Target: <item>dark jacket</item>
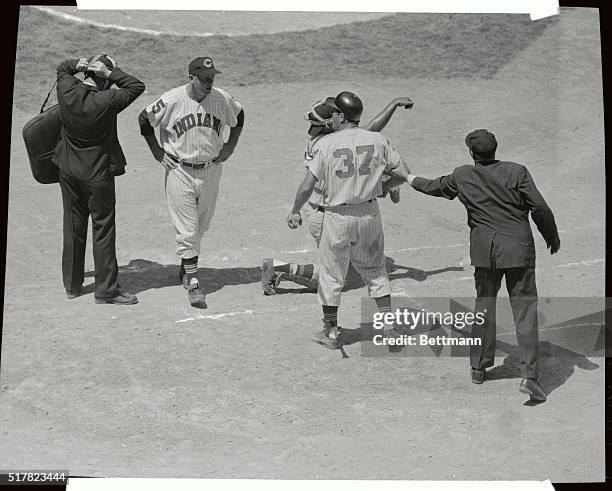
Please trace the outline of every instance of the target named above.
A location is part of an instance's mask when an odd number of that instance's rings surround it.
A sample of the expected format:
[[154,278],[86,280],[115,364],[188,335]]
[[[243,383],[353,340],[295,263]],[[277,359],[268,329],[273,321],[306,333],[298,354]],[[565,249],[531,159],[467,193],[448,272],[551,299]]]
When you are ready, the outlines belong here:
[[82,180],[98,180],[105,179],[112,175],[120,175],[125,173],[126,161],[117,136],[117,115],[138,97],[145,89],[145,85],[137,79],[118,68],[113,69],[108,79],[120,88],[101,90],[97,87],[86,84],[74,76],[78,60],[67,60],[57,67],[57,94],[62,124],[61,135],[55,150],[54,162],[63,173]]
[[530,211],[535,224],[549,246],[559,241],[558,233],[553,214],[537,188],[529,172],[525,166],[512,162],[494,160],[458,167],[451,174],[433,180],[415,177],[412,184],[415,189],[426,194],[451,199],[458,197],[466,208],[470,230],[470,253],[472,266],[490,268],[535,267],[535,245],[528,217]]

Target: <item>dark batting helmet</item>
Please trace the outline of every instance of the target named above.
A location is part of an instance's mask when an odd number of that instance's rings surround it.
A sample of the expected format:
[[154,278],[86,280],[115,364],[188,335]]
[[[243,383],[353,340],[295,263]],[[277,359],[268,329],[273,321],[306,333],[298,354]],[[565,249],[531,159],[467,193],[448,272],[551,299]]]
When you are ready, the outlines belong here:
[[361,115],[363,111],[363,105],[358,96],[351,92],[343,91],[334,98],[327,98],[326,103],[333,107],[344,114],[346,120],[355,123],[359,123]]

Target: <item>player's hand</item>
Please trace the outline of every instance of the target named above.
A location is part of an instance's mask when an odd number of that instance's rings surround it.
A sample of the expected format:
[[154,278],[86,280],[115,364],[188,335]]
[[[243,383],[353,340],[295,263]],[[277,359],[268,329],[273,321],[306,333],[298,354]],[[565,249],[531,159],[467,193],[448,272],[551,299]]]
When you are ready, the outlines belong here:
[[87,66],[87,71],[91,72],[98,77],[107,79],[110,75],[111,71],[102,61],[97,61]]
[[85,72],[88,66],[88,59],[84,57],[81,57],[77,63],[76,68],[76,70],[79,72]]
[[296,213],[290,212],[288,216],[287,217],[287,223],[290,229],[297,229],[302,223],[302,219],[300,213]]
[[403,107],[407,109],[409,109],[413,107],[414,103],[409,97],[401,97],[393,100],[394,104],[395,103],[396,107]]
[[216,158],[213,159],[213,162],[217,163],[221,163],[225,161],[233,154],[235,147],[235,145],[230,145],[232,144],[225,143],[221,150]]
[[178,164],[171,159],[162,148],[159,148],[154,151],[154,157],[166,170],[170,171],[178,167]]

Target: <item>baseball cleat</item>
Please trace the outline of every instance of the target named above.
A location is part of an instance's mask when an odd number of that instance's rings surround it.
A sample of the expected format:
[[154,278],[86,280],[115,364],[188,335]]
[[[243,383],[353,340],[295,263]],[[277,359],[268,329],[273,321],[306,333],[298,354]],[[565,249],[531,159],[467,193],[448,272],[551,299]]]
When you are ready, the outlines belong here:
[[262,288],[264,295],[275,295],[276,293],[274,288],[277,277],[273,264],[273,259],[269,258],[265,258],[263,262],[262,267]]
[[107,298],[95,298],[95,304],[105,304],[126,305],[130,305],[137,304],[138,300],[136,296],[125,292],[119,292],[116,296]]
[[318,280],[311,278],[306,278],[302,276],[292,274],[290,273],[282,272],[277,274],[273,285],[277,288],[282,281],[290,281],[295,283],[306,287],[311,290],[315,292],[318,290]]
[[311,340],[327,348],[332,349],[339,349],[337,339],[332,339],[326,334],[325,330],[321,330],[314,334],[311,338]]
[[477,384],[481,384],[485,381],[486,371],[483,369],[479,369],[471,368],[471,377],[472,383]]
[[324,321],[324,325],[322,330],[316,333],[312,336],[311,340],[329,349],[339,349],[341,346],[339,340],[341,327],[338,326],[330,321]]
[[195,307],[205,308],[206,306],[205,299],[205,295],[199,286],[199,283],[193,281],[188,287],[188,292],[187,294],[190,304]]
[[391,201],[395,204],[399,203],[400,201],[400,190],[399,186],[395,186],[397,187],[392,188],[389,190],[389,194]]
[[520,392],[524,393],[529,395],[531,401],[543,402],[547,400],[547,395],[539,385],[537,380],[526,378],[521,381],[519,389]]

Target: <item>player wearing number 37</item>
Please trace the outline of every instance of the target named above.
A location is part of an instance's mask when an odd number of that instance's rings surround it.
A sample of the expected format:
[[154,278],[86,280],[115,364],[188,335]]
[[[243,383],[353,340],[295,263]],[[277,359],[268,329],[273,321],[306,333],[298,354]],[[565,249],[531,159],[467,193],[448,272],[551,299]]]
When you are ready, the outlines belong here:
[[323,310],[323,330],[313,336],[312,340],[330,349],[342,348],[341,329],[337,324],[337,315],[342,289],[345,283],[350,261],[368,287],[369,296],[375,299],[380,312],[391,312],[390,286],[385,264],[383,226],[376,197],[383,193],[382,178],[385,173],[394,177],[392,186],[406,182],[410,171],[399,154],[382,134],[361,129],[358,125],[363,108],[361,100],[354,93],[342,92],[336,97],[327,99],[326,103],[333,108],[332,123],[334,132],[320,139],[315,149],[305,162],[306,174],[297,191],[293,207],[287,219],[290,228],[296,228],[299,223],[299,212],[310,196],[315,186],[322,192],[324,212],[323,228],[319,249],[320,271],[319,275],[318,294]]

